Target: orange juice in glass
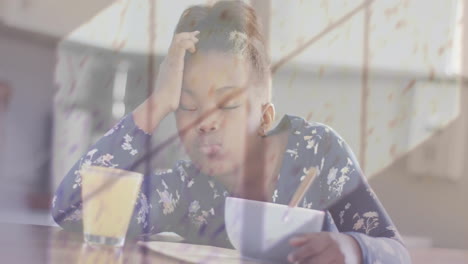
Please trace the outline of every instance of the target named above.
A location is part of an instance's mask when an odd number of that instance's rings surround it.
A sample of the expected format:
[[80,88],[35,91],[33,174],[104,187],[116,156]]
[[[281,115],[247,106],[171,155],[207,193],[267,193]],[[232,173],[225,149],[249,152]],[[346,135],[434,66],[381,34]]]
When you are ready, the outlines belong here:
[[84,238],[86,243],[114,246],[123,246],[126,234],[134,208],[135,204],[143,178],[143,174],[112,168],[95,166],[91,166],[80,171],[82,179],[83,220]]

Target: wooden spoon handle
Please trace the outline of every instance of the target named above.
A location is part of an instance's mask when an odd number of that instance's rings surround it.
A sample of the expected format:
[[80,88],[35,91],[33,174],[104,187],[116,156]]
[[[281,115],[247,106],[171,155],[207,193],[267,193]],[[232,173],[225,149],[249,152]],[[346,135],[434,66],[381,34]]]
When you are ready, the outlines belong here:
[[317,173],[317,169],[312,167],[308,169],[308,173],[298,187],[289,203],[289,207],[296,207],[303,197],[313,181]]

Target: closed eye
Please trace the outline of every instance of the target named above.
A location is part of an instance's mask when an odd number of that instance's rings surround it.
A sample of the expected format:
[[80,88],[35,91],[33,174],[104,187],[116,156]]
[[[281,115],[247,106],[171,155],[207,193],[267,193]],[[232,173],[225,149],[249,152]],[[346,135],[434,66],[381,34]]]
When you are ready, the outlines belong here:
[[240,105],[240,104],[236,105],[224,105],[226,106],[221,105],[220,108],[220,109],[225,110],[230,110],[235,109],[241,106]]

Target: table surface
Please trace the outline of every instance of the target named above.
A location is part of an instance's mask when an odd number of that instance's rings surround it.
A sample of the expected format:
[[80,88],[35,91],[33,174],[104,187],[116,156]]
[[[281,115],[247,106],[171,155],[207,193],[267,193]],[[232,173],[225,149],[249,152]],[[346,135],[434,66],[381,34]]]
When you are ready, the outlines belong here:
[[[106,263],[113,264],[134,263],[138,264],[149,263],[194,263],[184,261],[190,252],[194,252],[199,246],[194,245],[191,251],[187,249],[188,244],[174,243],[184,249],[185,254],[182,259],[178,258],[170,257],[175,252],[167,252],[170,254],[159,253],[149,249],[140,242],[134,241],[126,241],[124,248],[98,247],[93,247],[86,245],[83,241],[82,235],[75,233],[67,232],[56,227],[16,224],[4,223],[0,223],[0,263],[35,263],[40,264],[44,263],[51,264],[59,263],[74,264],[88,264]],[[202,257],[204,263],[235,263],[256,264],[260,262],[242,259],[236,251],[227,249],[217,248],[209,248],[209,251],[205,248],[200,251],[207,255]],[[201,258],[198,252],[196,257]],[[167,245],[165,248],[170,249]]]
[[[189,263],[151,250],[137,242],[133,241],[127,241],[126,245],[121,249],[103,248],[94,248],[82,243],[82,237],[78,234],[66,232],[56,227],[0,223],[0,262],[5,263],[46,263],[50,264],[57,263],[75,264],[94,263],[116,263],[120,264],[127,263]],[[410,252],[414,264],[424,263],[426,264],[437,263],[468,264],[468,250],[445,249],[437,248],[431,248],[429,249],[411,249]],[[214,256],[207,256],[205,263],[227,263],[226,260],[213,255]],[[234,253],[228,262],[231,263],[257,263],[234,258],[238,253]],[[229,254],[229,249],[220,252]]]

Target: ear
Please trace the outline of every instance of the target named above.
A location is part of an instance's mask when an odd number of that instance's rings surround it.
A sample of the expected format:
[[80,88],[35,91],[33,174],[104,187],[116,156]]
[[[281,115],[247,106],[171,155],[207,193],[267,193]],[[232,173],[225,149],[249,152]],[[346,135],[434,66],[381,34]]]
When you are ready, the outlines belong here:
[[264,131],[268,131],[271,127],[272,126],[275,119],[275,108],[273,104],[271,103],[264,103],[266,104],[262,105],[262,109],[261,126]]

